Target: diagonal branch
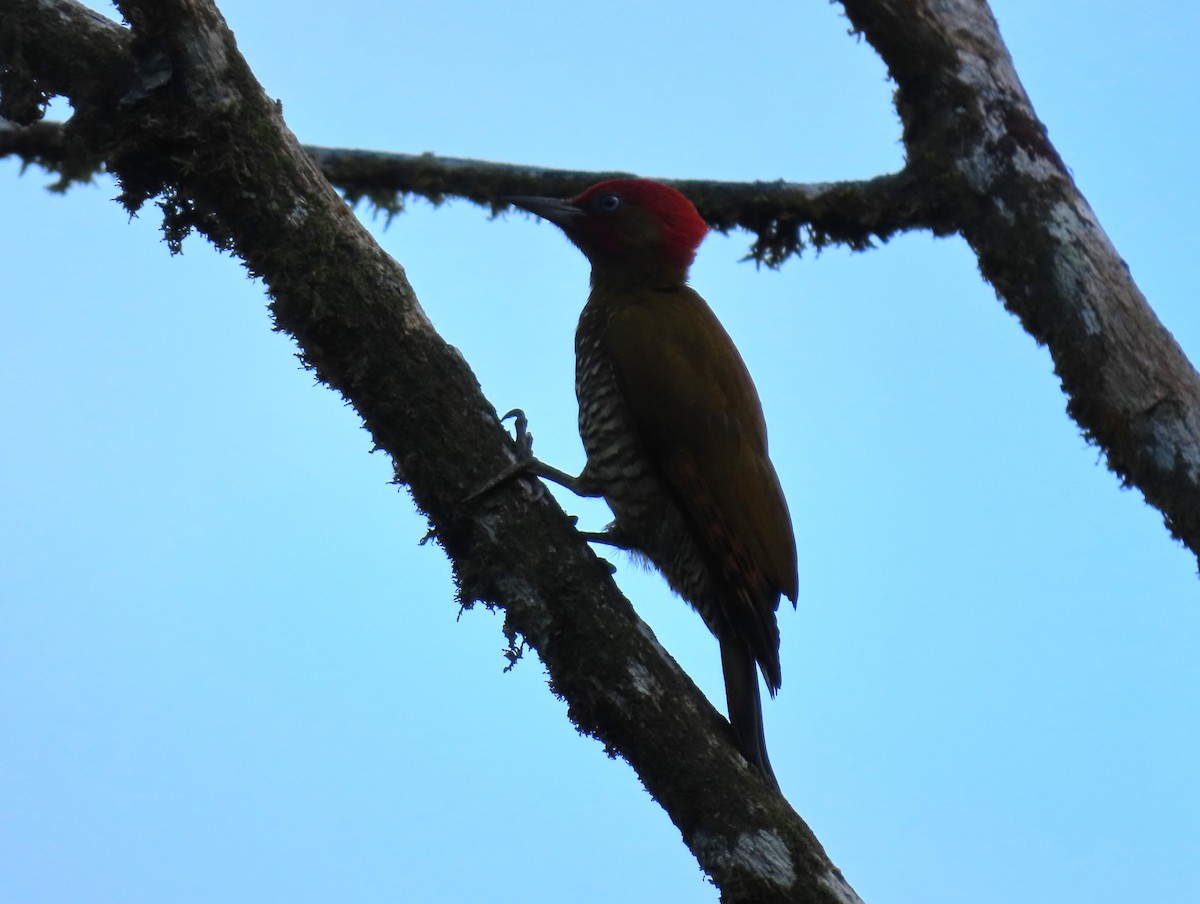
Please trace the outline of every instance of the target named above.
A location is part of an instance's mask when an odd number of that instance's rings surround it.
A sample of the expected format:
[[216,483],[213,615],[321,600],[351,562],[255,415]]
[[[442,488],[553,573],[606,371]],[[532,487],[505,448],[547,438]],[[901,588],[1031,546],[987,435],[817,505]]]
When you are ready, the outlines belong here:
[[848,16],[883,58],[898,86],[897,105],[903,124],[909,167],[936,186],[954,212],[956,226],[976,252],[982,272],[1031,335],[1049,349],[1068,400],[1068,411],[1090,440],[1104,450],[1110,468],[1162,512],[1169,531],[1200,557],[1200,378],[1172,336],[1158,320],[1050,142],[1023,88],[985,0],[842,0]]
[[306,364],[354,405],[379,446],[386,450],[452,560],[462,602],[480,601],[504,609],[506,631],[536,649],[575,724],[631,763],[728,902],[804,901],[847,904],[858,900],[799,816],[749,768],[733,745],[728,725],[655,640],[551,497],[521,482],[500,489],[475,506],[461,505],[465,491],[512,460],[512,445],[463,358],[434,332],[400,267],[382,251],[302,150],[236,50],[233,37],[209,0],[124,0],[119,6],[133,28],[131,43],[113,23],[72,22],[59,14],[67,0],[0,0],[0,48],[19,30],[30,76],[53,82],[74,101],[85,83],[69,72],[43,72],[41,48],[128,47],[128,80],[90,102],[78,101],[70,129],[76,139],[100,149],[129,209],[157,197],[169,242],[176,243],[193,228],[239,256],[267,284],[276,325],[296,338]]

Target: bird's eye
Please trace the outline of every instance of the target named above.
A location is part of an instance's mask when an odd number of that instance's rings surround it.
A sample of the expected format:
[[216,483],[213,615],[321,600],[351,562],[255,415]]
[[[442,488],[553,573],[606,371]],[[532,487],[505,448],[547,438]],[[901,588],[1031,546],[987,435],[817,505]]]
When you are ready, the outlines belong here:
[[616,211],[621,207],[622,201],[621,197],[617,194],[612,192],[606,192],[597,196],[595,203],[597,209],[604,212],[609,213]]

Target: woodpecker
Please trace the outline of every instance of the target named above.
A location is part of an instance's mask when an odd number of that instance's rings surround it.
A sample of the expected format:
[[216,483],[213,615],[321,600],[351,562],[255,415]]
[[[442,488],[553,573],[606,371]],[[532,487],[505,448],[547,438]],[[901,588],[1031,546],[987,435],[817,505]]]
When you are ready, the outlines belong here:
[[598,182],[572,199],[514,196],[505,200],[557,225],[591,262],[591,290],[576,331],[576,386],[579,429],[588,460],[577,479],[529,457],[529,469],[582,495],[603,496],[615,517],[609,540],[647,558],[702,618],[719,641],[730,723],[740,752],[774,786],[778,787],[766,750],[757,670],[773,697],[781,685],[777,612],[781,594],[796,603],[798,582],[795,541],[787,504],[768,452],[766,425],[757,391],[736,347],[704,299],[687,284],[689,268],[708,227],[692,203],[675,188],[645,179],[622,178]]

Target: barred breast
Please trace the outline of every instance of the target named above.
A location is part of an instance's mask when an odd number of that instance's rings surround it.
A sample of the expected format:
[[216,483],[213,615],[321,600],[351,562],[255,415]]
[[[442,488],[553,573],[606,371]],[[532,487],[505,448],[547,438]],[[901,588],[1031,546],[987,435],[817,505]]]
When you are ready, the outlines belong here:
[[724,589],[717,572],[706,556],[702,540],[642,440],[616,376],[604,342],[605,313],[602,306],[589,302],[580,318],[576,336],[576,386],[579,430],[587,457],[583,476],[598,487],[613,513],[616,524],[635,552],[643,554],[664,576],[672,588],[698,611],[712,632],[721,636],[731,627],[722,620],[725,607],[718,602]]

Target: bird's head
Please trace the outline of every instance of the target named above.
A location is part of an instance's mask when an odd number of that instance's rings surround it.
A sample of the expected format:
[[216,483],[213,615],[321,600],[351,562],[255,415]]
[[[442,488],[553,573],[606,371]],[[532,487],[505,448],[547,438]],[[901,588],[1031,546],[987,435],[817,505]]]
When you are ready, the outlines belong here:
[[519,196],[506,198],[509,202],[558,225],[592,262],[594,279],[605,277],[670,284],[684,283],[695,252],[709,229],[695,207],[681,192],[667,185],[647,179],[620,178],[599,182],[570,199]]

